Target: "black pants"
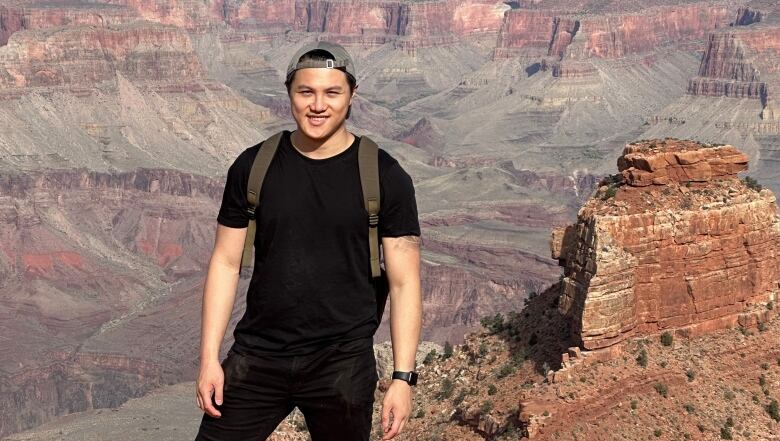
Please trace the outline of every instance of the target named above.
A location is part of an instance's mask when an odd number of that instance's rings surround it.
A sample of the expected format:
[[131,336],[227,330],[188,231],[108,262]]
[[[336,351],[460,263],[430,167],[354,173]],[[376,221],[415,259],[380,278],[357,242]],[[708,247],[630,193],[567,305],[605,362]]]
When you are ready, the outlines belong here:
[[376,364],[371,339],[331,345],[316,353],[304,356],[259,356],[235,353],[232,349],[222,364],[225,376],[222,405],[216,405],[212,396],[212,403],[223,415],[218,419],[204,413],[196,441],[246,441],[265,440],[285,417],[297,406],[304,416],[313,441],[340,440],[368,441],[371,430],[374,396],[377,380]]

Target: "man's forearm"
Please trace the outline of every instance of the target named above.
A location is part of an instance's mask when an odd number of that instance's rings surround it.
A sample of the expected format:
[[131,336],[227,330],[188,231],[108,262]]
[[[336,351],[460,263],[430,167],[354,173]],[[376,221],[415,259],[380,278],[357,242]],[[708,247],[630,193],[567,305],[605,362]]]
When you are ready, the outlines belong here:
[[405,371],[414,371],[416,354],[421,331],[422,311],[422,299],[419,279],[408,282],[396,288],[391,289],[390,296],[390,318],[391,336],[394,365],[394,370]]
[[229,265],[212,258],[209,263],[208,271],[204,287],[202,317],[201,348],[200,353],[201,363],[211,360],[218,360],[221,343],[231,316],[239,277],[237,270]]

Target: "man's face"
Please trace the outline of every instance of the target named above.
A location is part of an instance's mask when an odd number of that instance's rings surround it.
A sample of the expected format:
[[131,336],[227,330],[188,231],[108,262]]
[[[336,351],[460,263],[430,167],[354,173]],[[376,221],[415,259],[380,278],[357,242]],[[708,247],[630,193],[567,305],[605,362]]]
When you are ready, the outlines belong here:
[[352,102],[353,93],[350,92],[346,74],[342,70],[325,68],[305,68],[297,71],[290,88],[291,111],[299,130],[308,137],[315,140],[326,140],[344,124],[348,109]]

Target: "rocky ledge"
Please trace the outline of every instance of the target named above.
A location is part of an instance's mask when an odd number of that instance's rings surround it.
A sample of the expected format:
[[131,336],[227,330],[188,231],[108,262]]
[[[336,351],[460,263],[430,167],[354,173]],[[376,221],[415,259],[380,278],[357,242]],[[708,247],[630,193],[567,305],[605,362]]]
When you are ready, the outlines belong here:
[[551,243],[552,255],[565,268],[558,309],[571,320],[572,330],[583,349],[597,349],[610,346],[632,335],[671,331],[694,334],[762,320],[748,317],[750,306],[775,300],[780,289],[780,269],[777,256],[780,249],[780,219],[774,194],[748,177],[741,179],[736,174],[747,169],[747,157],[734,147],[668,139],[637,142],[627,146],[618,161],[619,174],[608,177],[580,210],[576,224],[554,230]]

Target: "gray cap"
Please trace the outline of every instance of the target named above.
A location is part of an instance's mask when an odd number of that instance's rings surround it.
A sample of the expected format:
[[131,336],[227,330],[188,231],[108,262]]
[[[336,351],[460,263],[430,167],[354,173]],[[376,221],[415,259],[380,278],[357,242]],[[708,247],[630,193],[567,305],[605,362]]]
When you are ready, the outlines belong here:
[[[292,58],[288,66],[285,79],[289,79],[293,72],[299,69],[306,68],[343,68],[349,74],[356,78],[354,64],[351,57],[341,45],[325,41],[315,41],[306,44],[298,50]],[[320,61],[309,60],[299,63],[299,59],[305,54],[313,50],[319,50],[327,51],[334,58]]]

